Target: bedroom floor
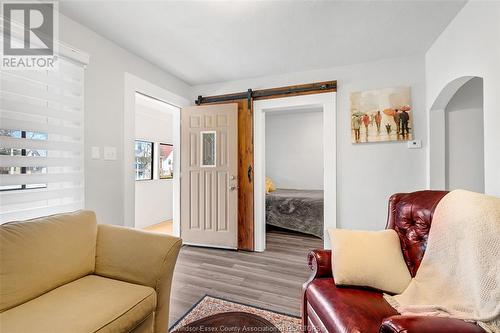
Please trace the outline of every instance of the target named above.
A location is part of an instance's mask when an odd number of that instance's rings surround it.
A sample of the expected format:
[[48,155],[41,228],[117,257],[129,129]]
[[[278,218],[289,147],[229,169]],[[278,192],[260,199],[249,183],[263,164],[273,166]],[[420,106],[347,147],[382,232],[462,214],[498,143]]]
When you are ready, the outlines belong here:
[[301,286],[309,276],[306,260],[307,253],[312,249],[323,247],[322,239],[296,233],[290,233],[272,230],[267,233],[267,249],[264,253],[224,250],[184,246],[181,250],[174,274],[172,289],[170,315],[170,323],[172,324],[185,314],[191,307],[205,295],[211,295],[242,303],[299,316],[300,306]]

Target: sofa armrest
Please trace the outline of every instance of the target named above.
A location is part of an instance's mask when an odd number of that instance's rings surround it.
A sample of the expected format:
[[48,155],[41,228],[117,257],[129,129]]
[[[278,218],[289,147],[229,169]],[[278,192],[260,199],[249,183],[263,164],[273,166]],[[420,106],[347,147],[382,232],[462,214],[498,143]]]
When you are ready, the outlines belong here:
[[331,250],[313,250],[309,252],[307,260],[308,266],[312,272],[311,279],[326,277],[333,277],[332,270],[332,255]]
[[396,315],[387,318],[383,321],[379,331],[381,333],[440,333],[444,332],[465,333],[485,333],[485,331],[479,326],[472,323],[463,321],[458,319],[442,317],[422,316],[400,315]]
[[157,306],[155,312],[155,332],[166,332],[168,325],[170,293],[173,271],[182,242],[181,239],[163,234],[137,230],[129,228],[109,225],[98,225],[95,274],[119,280],[151,287],[157,292]]
[[301,315],[302,319],[302,324],[305,332],[309,332],[311,328],[308,328],[308,308],[307,291],[308,287],[315,279],[324,278],[333,278],[332,269],[332,254],[331,250],[323,250],[317,249],[309,252],[307,258],[307,264],[309,268],[312,272],[308,280],[303,284],[302,289]]

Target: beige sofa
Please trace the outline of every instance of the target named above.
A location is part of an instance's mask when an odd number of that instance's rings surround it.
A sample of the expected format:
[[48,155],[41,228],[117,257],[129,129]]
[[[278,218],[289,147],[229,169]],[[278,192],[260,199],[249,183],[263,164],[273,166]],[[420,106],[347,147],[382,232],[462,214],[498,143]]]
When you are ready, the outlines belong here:
[[167,332],[171,283],[174,268],[182,240],[170,236],[108,225],[97,225],[95,214],[89,211],[81,211],[73,213],[56,215],[24,222],[8,223],[0,226],[0,333],[52,332],[76,333],[101,332]]

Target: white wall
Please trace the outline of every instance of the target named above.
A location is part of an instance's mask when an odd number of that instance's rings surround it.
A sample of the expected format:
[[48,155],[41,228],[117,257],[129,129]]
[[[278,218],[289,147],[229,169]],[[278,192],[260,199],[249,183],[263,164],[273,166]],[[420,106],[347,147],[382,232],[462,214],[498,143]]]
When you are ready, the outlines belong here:
[[461,87],[450,101],[445,110],[446,128],[446,186],[448,190],[459,189],[465,189],[478,192],[484,192],[484,137],[483,114],[483,95],[482,79],[476,78],[471,80]]
[[[90,54],[90,63],[85,72],[85,140],[86,208],[96,211],[99,223],[123,225],[124,213],[124,189],[123,141],[124,80],[125,72],[131,73],[154,84],[181,96],[190,97],[191,89],[187,84],[138,57],[76,22],[60,14],[60,39],[64,42],[85,52]],[[117,148],[117,161],[91,160],[90,155],[91,146],[100,146],[102,155],[102,146],[112,146]]]
[[[337,149],[338,166],[337,179],[338,225],[346,228],[369,229],[380,229],[385,225],[387,197],[394,192],[422,189],[426,186],[427,114],[442,89],[451,81],[461,76],[481,76],[484,80],[485,192],[500,196],[500,133],[496,128],[500,121],[500,94],[500,3],[496,2],[480,2],[472,1],[467,4],[427,52],[424,59],[418,55],[407,58],[398,58],[369,63],[249,79],[209,85],[190,87],[183,82],[70,19],[60,14],[60,40],[91,54],[90,63],[86,70],[85,97],[85,135],[86,207],[96,211],[100,223],[122,224],[124,208],[123,187],[123,90],[124,73],[129,72],[179,95],[193,99],[199,94],[208,95],[273,87],[334,79],[338,80]],[[415,122],[415,137],[423,140],[423,149],[408,150],[404,143],[379,143],[355,145],[350,143],[349,92],[357,90],[396,86],[411,85]],[[92,146],[117,146],[117,161],[90,160],[90,150]]]
[[426,70],[426,98],[427,110],[438,111],[441,106],[436,105],[442,91],[447,87],[450,82],[462,77],[477,76],[483,78],[484,100],[483,110],[484,114],[484,157],[485,179],[485,193],[500,196],[500,132],[497,127],[500,122],[500,114],[499,110],[500,98],[500,2],[494,1],[469,1],[428,50],[425,57]]
[[321,110],[310,111],[306,110],[297,111],[281,111],[266,114],[265,134],[266,138],[266,176],[270,177],[278,188],[291,189],[323,190],[323,116]]
[[[267,88],[329,80],[338,80],[337,111],[337,226],[343,228],[377,230],[385,227],[387,216],[387,200],[390,195],[397,192],[406,192],[424,189],[426,185],[426,151],[427,125],[425,108],[424,73],[424,57],[423,55],[406,58],[398,58],[369,63],[281,75],[263,77],[217,84],[194,86],[193,97],[197,95],[208,95],[244,91],[249,88],[256,89]],[[353,91],[398,86],[411,86],[414,111],[415,137],[423,140],[423,149],[408,149],[405,143],[379,143],[355,145],[351,143],[351,135],[349,109],[349,93]]]
[[153,171],[154,180],[135,181],[135,228],[141,228],[168,220],[173,218],[173,179],[159,179],[158,175],[159,151],[159,143],[173,144],[173,115],[163,111],[136,104],[136,116],[135,127],[136,139],[141,140],[155,142],[154,152]]

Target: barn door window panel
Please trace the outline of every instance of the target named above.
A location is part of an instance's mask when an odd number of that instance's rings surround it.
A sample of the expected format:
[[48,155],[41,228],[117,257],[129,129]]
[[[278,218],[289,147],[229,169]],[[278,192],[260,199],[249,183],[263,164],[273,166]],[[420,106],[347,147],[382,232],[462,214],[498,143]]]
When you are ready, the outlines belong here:
[[216,131],[202,131],[201,134],[201,167],[216,167],[216,139],[217,141]]

